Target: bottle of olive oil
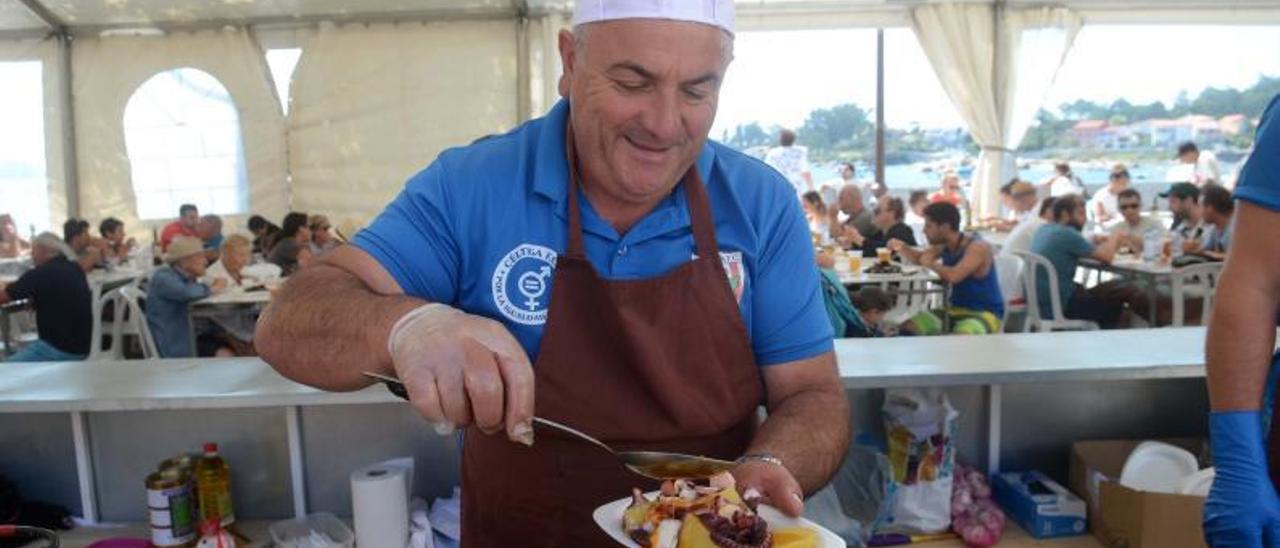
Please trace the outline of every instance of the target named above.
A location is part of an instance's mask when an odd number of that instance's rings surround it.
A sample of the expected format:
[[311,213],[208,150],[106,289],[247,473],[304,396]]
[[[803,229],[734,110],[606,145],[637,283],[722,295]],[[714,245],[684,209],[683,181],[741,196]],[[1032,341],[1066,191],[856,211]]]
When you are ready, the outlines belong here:
[[203,456],[199,460],[196,470],[200,522],[205,522],[216,517],[223,528],[227,527],[234,523],[235,519],[232,505],[231,492],[230,469],[225,459],[219,456],[217,443],[205,443]]

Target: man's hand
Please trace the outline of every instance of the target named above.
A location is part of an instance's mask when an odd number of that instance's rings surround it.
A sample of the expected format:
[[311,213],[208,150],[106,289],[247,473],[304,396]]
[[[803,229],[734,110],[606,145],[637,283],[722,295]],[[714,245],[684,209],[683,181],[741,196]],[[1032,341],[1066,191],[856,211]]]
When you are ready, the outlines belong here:
[[789,516],[798,517],[803,513],[803,491],[794,477],[784,466],[760,460],[748,460],[737,466],[732,472],[740,495],[750,489],[760,492],[763,497],[763,502],[778,509]]
[[211,290],[215,294],[220,293],[226,289],[228,285],[227,279],[219,277],[213,280],[210,285]]
[[488,435],[505,430],[511,440],[529,445],[533,443],[534,376],[530,362],[522,347],[501,323],[479,316],[467,314],[442,304],[432,303],[410,312],[400,319],[392,330],[388,344],[396,374],[405,385],[412,403],[423,417],[437,425],[437,430],[443,432],[473,424]]
[[907,247],[907,244],[901,240],[896,238],[892,238],[885,244],[892,252],[897,253],[901,252],[903,248]]
[[1216,475],[1204,508],[1204,530],[1207,543],[1213,547],[1256,548],[1280,546],[1280,499],[1268,476],[1260,413],[1253,411],[1213,412],[1210,417],[1211,442],[1215,463]]
[[1200,251],[1202,247],[1200,242],[1197,240],[1190,239],[1182,242],[1182,249],[1184,253],[1196,253]]

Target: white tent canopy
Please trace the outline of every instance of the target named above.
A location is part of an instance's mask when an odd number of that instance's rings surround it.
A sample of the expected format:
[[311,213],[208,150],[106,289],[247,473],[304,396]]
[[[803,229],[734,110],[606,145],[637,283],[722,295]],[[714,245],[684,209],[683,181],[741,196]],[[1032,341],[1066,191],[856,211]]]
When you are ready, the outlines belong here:
[[[368,220],[416,172],[443,150],[513,126],[544,111],[556,100],[555,85],[560,70],[555,41],[557,31],[566,26],[572,2],[539,0],[20,0],[0,3],[0,60],[35,59],[45,65],[46,141],[51,217],[57,223],[69,215],[116,216],[138,231],[146,228],[138,218],[123,130],[123,110],[134,90],[151,76],[171,68],[192,67],[214,75],[234,98],[241,126],[250,211],[278,219],[288,210],[326,212],[338,219]],[[1273,0],[1061,0],[1048,7],[1040,0],[936,2],[916,0],[739,0],[739,29],[748,30],[854,27],[913,27],[939,77],[984,152],[977,178],[979,211],[990,212],[997,182],[1007,178],[1011,154],[1081,25],[1124,23],[1280,23],[1280,4]],[[305,52],[293,78],[288,115],[281,111],[262,52],[271,47],[303,47]],[[1055,70],[1019,71],[1020,56],[1034,52]],[[1056,28],[1054,36],[1027,38],[1023,31]]]

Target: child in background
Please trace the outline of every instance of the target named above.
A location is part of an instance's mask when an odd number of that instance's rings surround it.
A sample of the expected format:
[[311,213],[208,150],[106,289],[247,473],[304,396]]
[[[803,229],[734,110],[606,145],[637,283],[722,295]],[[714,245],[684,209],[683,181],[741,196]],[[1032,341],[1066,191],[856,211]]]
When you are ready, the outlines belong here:
[[866,286],[851,296],[852,302],[864,321],[869,332],[866,336],[870,337],[891,336],[881,329],[880,325],[886,313],[892,308],[893,302],[889,295],[879,287]]

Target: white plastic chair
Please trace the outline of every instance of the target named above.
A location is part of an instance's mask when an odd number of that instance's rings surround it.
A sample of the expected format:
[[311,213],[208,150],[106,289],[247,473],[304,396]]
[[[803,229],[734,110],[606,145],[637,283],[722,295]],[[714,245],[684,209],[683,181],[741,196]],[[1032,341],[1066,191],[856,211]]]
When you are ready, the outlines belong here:
[[[100,343],[93,346],[88,360],[106,360],[123,358],[123,340],[126,335],[138,336],[144,359],[156,359],[160,357],[153,338],[146,321],[145,313],[142,308],[142,303],[146,298],[146,294],[139,288],[131,284],[110,291],[102,299],[102,306],[107,302],[114,302],[113,321],[109,324],[110,330],[109,345],[103,350]],[[102,323],[99,318],[95,323],[96,330],[101,332],[105,328],[97,326]],[[100,333],[94,338],[97,342]]]
[[[1060,295],[1057,273],[1053,264],[1043,256],[1030,252],[1015,251],[1014,253],[1023,260],[1022,279],[1028,317],[1023,331],[1033,330],[1040,332],[1093,330],[1099,329],[1098,324],[1092,321],[1067,319],[1064,313]],[[1049,297],[1051,308],[1050,320],[1043,318],[1038,297],[1036,275],[1038,270],[1044,270],[1048,280]]]
[[994,264],[997,271],[997,279],[1004,303],[1004,316],[1002,320],[1002,325],[1008,325],[1008,319],[1013,314],[1027,312],[1027,306],[1021,282],[1023,262],[1019,257],[1011,253],[997,253],[994,257]]
[[1223,266],[1222,262],[1211,262],[1192,265],[1174,270],[1171,277],[1172,289],[1172,316],[1171,327],[1182,327],[1185,322],[1186,303],[1189,298],[1198,297],[1203,298],[1203,305],[1201,311],[1201,323],[1206,324],[1212,310],[1214,295]]

